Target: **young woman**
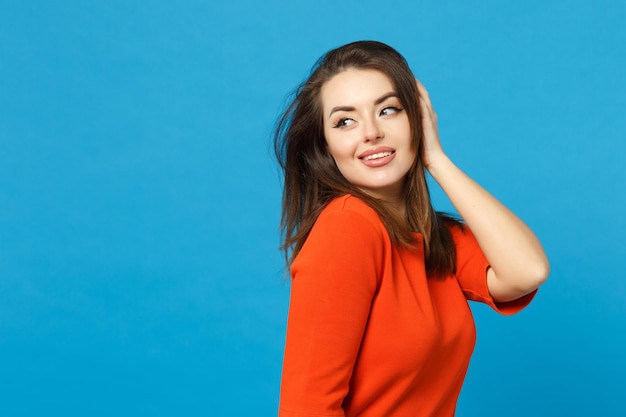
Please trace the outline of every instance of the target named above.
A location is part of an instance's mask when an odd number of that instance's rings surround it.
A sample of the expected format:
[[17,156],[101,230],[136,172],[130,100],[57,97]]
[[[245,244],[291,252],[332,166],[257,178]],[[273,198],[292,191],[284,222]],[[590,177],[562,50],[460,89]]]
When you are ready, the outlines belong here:
[[[549,263],[539,242],[529,227],[453,164],[440,146],[436,116],[425,88],[415,79],[403,57],[386,44],[363,40],[330,51],[319,60],[309,78],[301,85],[277,126],[274,146],[284,174],[282,229],[292,282],[279,412],[280,417],[331,416],[452,416],[475,342],[475,327],[467,300],[484,302],[500,313],[513,314],[526,306],[549,274]],[[464,223],[433,211],[424,171],[428,171],[453,203]]]

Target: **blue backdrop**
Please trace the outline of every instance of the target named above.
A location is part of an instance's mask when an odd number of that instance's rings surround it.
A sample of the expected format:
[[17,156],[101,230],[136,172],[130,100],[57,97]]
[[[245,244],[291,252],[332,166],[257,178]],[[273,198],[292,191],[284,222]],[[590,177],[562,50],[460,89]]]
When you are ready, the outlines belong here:
[[[270,132],[287,96],[324,51],[357,39],[376,39],[390,44],[403,53],[429,90],[439,116],[442,141],[453,160],[523,218],[539,234],[552,262],[552,275],[530,308],[507,319],[474,304],[479,339],[458,408],[458,416],[625,415],[626,286],[622,266],[626,255],[624,210],[626,105],[626,5],[618,0],[440,1],[273,1],[93,1],[17,2],[1,0],[0,29],[0,416],[136,416],[276,415],[289,288],[284,280],[277,228],[280,205],[280,177],[270,151]],[[438,209],[451,210],[445,196],[434,188],[433,196]]]

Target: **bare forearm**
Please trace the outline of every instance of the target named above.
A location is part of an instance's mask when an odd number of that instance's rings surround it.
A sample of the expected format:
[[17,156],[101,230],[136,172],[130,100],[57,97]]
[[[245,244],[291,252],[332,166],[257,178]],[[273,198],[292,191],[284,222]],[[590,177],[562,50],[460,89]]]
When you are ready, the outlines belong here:
[[446,155],[441,146],[437,124],[437,116],[433,108],[428,93],[422,84],[417,81],[424,138],[424,152],[423,161],[430,174],[438,183],[474,234],[490,265],[487,275],[489,290],[493,298],[498,301],[508,301],[513,300],[533,291],[546,280],[549,273],[549,263],[540,243],[532,231],[515,215],[484,189],[458,168]]
[[533,232],[519,218],[461,170],[443,153],[436,158],[431,159],[428,169],[430,173],[447,195],[452,203],[474,234],[491,266],[488,276],[489,289],[495,300],[502,301],[510,301],[531,292],[545,281],[549,273],[549,263],[541,244]]

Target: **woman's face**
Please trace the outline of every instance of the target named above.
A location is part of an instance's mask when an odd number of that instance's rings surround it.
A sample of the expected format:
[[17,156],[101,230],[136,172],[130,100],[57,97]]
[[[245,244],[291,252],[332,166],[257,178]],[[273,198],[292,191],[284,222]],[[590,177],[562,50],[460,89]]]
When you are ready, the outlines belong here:
[[391,202],[403,202],[402,187],[403,179],[412,166],[416,156],[416,152],[412,145],[411,131],[408,117],[402,106],[391,81],[384,73],[376,70],[351,68],[336,75],[323,85],[321,92],[324,132],[329,151],[333,157],[339,170],[347,180],[372,196]]

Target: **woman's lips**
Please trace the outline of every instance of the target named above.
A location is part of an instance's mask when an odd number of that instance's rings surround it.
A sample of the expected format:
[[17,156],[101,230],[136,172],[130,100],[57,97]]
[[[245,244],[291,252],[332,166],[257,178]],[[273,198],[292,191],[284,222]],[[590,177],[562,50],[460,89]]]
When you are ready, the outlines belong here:
[[383,166],[387,164],[392,161],[395,157],[395,150],[391,148],[387,147],[378,147],[366,151],[359,155],[359,160],[365,165],[369,167],[378,167]]

